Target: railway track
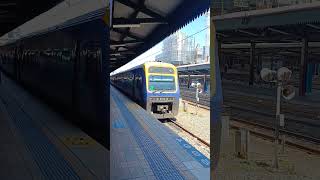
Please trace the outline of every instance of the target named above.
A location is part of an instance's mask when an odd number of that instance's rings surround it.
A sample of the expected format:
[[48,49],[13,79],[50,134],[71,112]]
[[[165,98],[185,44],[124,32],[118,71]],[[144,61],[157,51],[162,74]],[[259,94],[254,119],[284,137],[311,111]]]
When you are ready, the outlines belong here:
[[[243,84],[248,85],[249,75],[243,74],[224,74],[222,82],[223,84],[229,81],[229,84],[231,80],[232,82],[232,84]],[[313,80],[313,85],[312,89],[319,90],[320,90],[320,79],[318,78]],[[299,88],[299,81],[295,79],[299,79],[296,77],[289,83],[291,84],[295,87]],[[262,82],[261,80],[260,85],[263,84],[262,86],[268,87],[271,88],[271,86],[267,85],[270,83]],[[257,83],[256,81],[255,83]],[[274,86],[273,88],[275,88]]]
[[[180,91],[181,91],[181,95],[182,99],[193,103],[197,103],[195,97],[195,95],[196,93],[192,91],[185,88],[181,88]],[[210,107],[210,94],[206,93],[202,93],[200,94],[199,95],[199,104],[203,106]]]
[[[231,107],[231,114],[232,120],[263,129],[269,131],[274,131],[275,116],[274,109],[269,106],[274,106],[274,102],[271,100],[263,100],[262,103],[260,98],[244,97],[233,95],[228,94],[229,98],[225,98],[225,105]],[[296,104],[292,104],[286,103],[287,107],[282,109],[286,115],[286,129],[282,129],[280,132],[285,135],[299,139],[314,144],[320,144],[320,133],[318,133],[320,128],[320,121],[313,119],[318,117],[317,113],[319,108],[306,105],[300,105],[300,107],[296,107],[295,108]],[[187,101],[194,105],[196,103],[194,94],[191,92],[182,91],[182,98]],[[287,142],[287,144],[297,147],[297,148],[306,150],[313,153],[320,154],[318,151],[300,144]],[[204,96],[200,96],[200,100],[199,104],[209,109],[210,102],[208,97]],[[264,139],[265,138],[273,139],[273,136],[268,136],[264,135]],[[261,105],[265,105],[260,108],[257,106]],[[258,135],[262,136],[263,132]],[[266,111],[267,108],[270,111]]]
[[[254,97],[238,95],[228,94],[224,96],[225,105],[232,106],[236,109],[240,109],[254,112],[260,114],[269,116],[273,116],[275,111],[275,102],[271,99],[258,98]],[[315,106],[299,104],[299,105],[286,102],[283,102],[281,111],[286,114],[291,114],[295,116],[300,117],[312,119],[317,119],[320,115],[318,110],[318,106]],[[181,91],[182,99],[193,103],[197,103],[195,97],[195,93],[188,91]],[[199,100],[200,98],[199,104],[210,108],[210,96],[207,94],[199,94]],[[290,118],[293,120],[295,118]],[[263,109],[259,110],[256,109]]]
[[[280,135],[286,135],[286,137],[285,144],[304,151],[315,154],[320,155],[320,139],[297,133],[285,130],[280,129],[279,131]],[[252,122],[247,120],[236,118],[232,118],[231,121],[239,122],[243,124],[245,124],[245,129],[247,129],[253,134],[257,136],[261,137],[265,139],[269,139],[270,141],[274,141],[274,135],[273,133],[275,129],[273,127]],[[239,129],[241,127],[234,125],[230,125],[232,129],[233,128]],[[261,130],[255,130],[257,126]],[[279,142],[283,143],[282,142],[282,139],[280,137]],[[271,133],[266,133],[266,131],[273,132],[270,134]],[[261,129],[265,129],[262,132]]]
[[[241,118],[245,117],[250,118],[253,122],[257,122],[261,124],[265,124],[274,125],[275,112],[274,101],[272,98],[264,98],[241,95],[230,93],[224,95],[224,105],[231,107],[232,110],[231,115],[235,117]],[[313,105],[295,104],[288,102],[282,102],[281,112],[285,114],[286,127],[293,132],[299,132],[302,134],[306,134],[312,137],[320,138],[320,122],[319,120],[320,114],[317,106]],[[192,102],[188,104],[196,104],[195,96],[195,92],[189,90],[181,89],[181,93],[182,99],[190,102]],[[210,106],[210,99],[208,94],[200,94],[199,99],[200,97],[199,105],[208,110]]]
[[[284,129],[280,129],[279,132],[286,135],[292,136],[309,141],[320,145],[320,139],[318,138],[313,137],[303,134],[302,134],[295,132],[289,131]],[[257,127],[259,127],[268,130],[274,131],[276,129],[273,126],[262,124],[254,122],[239,118],[231,118],[231,120],[247,124]]]
[[175,121],[174,119],[167,119],[167,124],[168,122],[170,126],[174,126],[177,129],[179,129],[184,132],[188,134],[194,138],[195,138],[204,145],[209,148],[210,148],[210,143],[209,143],[202,139],[198,136],[193,133],[185,128],[183,126],[176,122]]
[[[232,107],[232,111],[231,116],[237,118],[248,119],[252,122],[274,126],[276,122],[275,121],[275,112],[274,101],[267,99],[263,99],[251,97],[243,96],[237,96],[228,94],[224,100],[224,104]],[[284,102],[281,110],[285,115],[285,125],[287,130],[291,132],[298,132],[305,135],[316,138],[320,138],[320,133],[319,131],[320,127],[319,114],[318,107],[307,105],[301,105],[291,104],[287,103],[286,105]]]

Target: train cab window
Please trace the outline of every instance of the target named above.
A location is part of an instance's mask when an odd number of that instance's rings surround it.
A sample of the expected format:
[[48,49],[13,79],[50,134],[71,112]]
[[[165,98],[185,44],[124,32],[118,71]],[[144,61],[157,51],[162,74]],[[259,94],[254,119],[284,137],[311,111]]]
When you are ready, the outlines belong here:
[[175,91],[176,89],[175,79],[174,76],[168,76],[154,75],[150,75],[149,78],[149,85],[148,89],[151,91],[165,91],[163,90]]
[[150,67],[149,69],[149,73],[154,73],[169,74],[174,74],[174,72],[173,68],[161,67]]

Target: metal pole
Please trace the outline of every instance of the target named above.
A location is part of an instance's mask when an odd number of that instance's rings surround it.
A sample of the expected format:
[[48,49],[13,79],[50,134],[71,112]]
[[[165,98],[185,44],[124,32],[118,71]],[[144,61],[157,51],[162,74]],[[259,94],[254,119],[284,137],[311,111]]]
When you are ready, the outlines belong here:
[[196,90],[196,116],[197,114],[198,109],[199,95],[199,88],[197,84],[196,87],[197,85]]
[[286,138],[285,140],[285,136],[283,133],[282,138],[282,154],[286,153],[285,152],[285,144]]
[[251,42],[250,53],[250,72],[249,81],[249,85],[253,85],[254,81],[254,71],[255,55],[255,43],[253,42]]
[[306,66],[308,62],[308,40],[305,38],[303,38],[302,41],[301,56],[300,63],[299,82],[300,80],[299,87],[299,96],[305,96],[305,92],[306,88],[305,89],[306,79],[306,74],[307,66]]
[[224,0],[221,0],[221,15],[225,14],[224,13]]
[[276,111],[275,132],[274,150],[274,160],[273,164],[274,168],[278,169],[279,166],[278,161],[278,147],[279,131],[279,126],[280,110],[280,103],[281,87],[281,83],[279,82],[277,82],[277,98]]
[[[281,114],[280,117],[280,127],[283,131],[285,126],[285,121],[284,114]],[[281,144],[282,142],[282,148],[281,153],[284,154],[285,150],[285,134],[282,134],[282,139]]]

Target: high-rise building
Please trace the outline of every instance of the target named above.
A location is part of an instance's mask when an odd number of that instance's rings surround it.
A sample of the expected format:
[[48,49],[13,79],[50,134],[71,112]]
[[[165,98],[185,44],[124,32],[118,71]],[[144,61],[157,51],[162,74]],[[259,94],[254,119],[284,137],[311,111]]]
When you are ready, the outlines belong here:
[[163,41],[162,46],[162,53],[156,56],[155,59],[157,61],[167,62],[175,65],[192,64],[199,63],[208,62],[209,58],[210,36],[210,15],[209,10],[204,16],[205,23],[207,28],[204,35],[200,34],[198,35],[205,36],[204,44],[200,44],[196,42],[196,36],[189,37],[184,33],[182,31],[178,31],[167,38]]
[[207,13],[206,11],[205,17],[206,23],[206,27],[209,27],[206,29],[205,42],[205,46],[203,48],[202,61],[204,62],[208,62],[210,58],[209,59],[210,55],[210,11],[208,11]]
[[188,38],[186,34],[181,31],[177,31],[177,32],[173,34],[164,40],[162,46],[162,53],[158,55],[155,57],[156,61],[159,61],[171,63],[176,65],[189,64],[189,62],[193,60],[192,56],[194,48],[194,43],[192,38]]

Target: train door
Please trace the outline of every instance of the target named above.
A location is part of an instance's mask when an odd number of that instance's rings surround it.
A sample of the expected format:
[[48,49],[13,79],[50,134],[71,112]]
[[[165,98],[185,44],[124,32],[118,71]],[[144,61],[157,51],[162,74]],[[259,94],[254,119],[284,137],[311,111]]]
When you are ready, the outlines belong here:
[[140,69],[138,69],[136,70],[135,85],[135,97],[138,103],[140,104],[142,101],[141,90],[142,92],[142,78],[140,73]]

